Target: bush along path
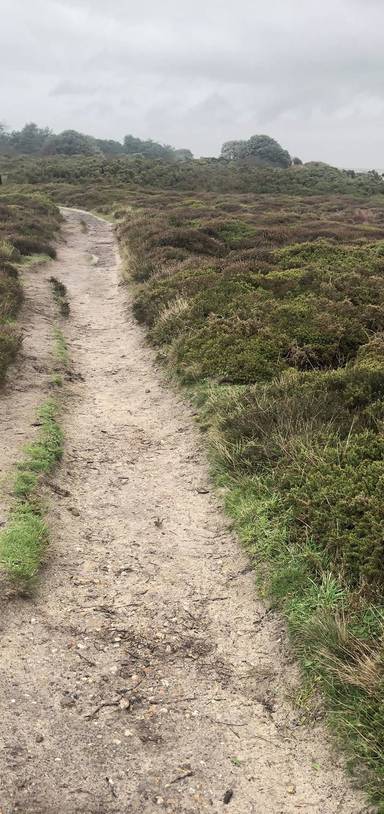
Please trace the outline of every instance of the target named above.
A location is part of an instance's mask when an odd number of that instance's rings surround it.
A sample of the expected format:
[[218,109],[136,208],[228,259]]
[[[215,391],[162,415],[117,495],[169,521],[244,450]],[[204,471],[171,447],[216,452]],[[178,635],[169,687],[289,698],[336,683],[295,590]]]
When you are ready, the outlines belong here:
[[66,441],[62,465],[49,481],[51,544],[44,574],[31,598],[2,603],[2,672],[0,680],[0,795],[2,812],[81,814],[162,811],[175,814],[234,811],[238,814],[310,812],[314,814],[361,814],[369,811],[358,791],[351,786],[338,757],[317,721],[306,724],[290,702],[299,685],[280,619],[257,599],[249,561],[232,535],[209,484],[205,455],[189,408],[162,380],[120,285],[112,227],[88,214],[66,211],[66,245],[61,249],[55,275],[68,289],[72,313],[67,329],[75,370],[65,388],[64,430]]

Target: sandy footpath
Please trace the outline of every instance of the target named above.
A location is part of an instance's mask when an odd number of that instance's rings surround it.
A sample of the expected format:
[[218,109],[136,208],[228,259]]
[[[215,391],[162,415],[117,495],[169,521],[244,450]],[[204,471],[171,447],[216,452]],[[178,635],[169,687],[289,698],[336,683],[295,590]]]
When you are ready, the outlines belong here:
[[[75,377],[66,386],[64,421],[67,451],[48,494],[53,542],[35,594],[29,599],[2,598],[0,630],[0,814],[150,814],[163,811],[174,814],[360,814],[368,810],[360,793],[353,789],[321,725],[303,726],[289,699],[298,680],[280,620],[257,599],[253,574],[209,485],[205,452],[189,408],[166,384],[131,314],[128,291],[120,284],[112,226],[91,216],[68,210],[64,243],[51,270],[68,288],[72,308],[67,330]],[[0,422],[0,443],[9,431],[9,423]],[[87,221],[88,232],[81,230],[81,218]]]

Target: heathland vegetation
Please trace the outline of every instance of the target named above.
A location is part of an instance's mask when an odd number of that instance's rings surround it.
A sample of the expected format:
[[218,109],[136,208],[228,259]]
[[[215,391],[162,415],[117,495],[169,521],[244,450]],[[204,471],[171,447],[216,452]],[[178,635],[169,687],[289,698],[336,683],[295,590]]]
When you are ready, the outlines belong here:
[[130,251],[130,272],[135,283],[134,312],[171,371],[187,386],[200,411],[201,425],[208,433],[215,476],[224,493],[227,508],[254,564],[260,589],[283,608],[306,676],[308,693],[321,689],[327,701],[329,718],[344,738],[355,766],[367,770],[373,798],[384,811],[383,616],[384,382],[384,212],[381,202],[344,197],[198,196],[159,193],[137,197],[138,211],[120,212],[119,239]]
[[56,206],[37,192],[31,193],[24,193],[14,189],[7,191],[4,186],[4,192],[0,193],[0,382],[3,381],[8,366],[15,358],[21,343],[21,336],[17,321],[17,317],[23,298],[21,275],[23,267],[32,257],[36,260],[55,256],[55,249],[52,244],[60,225],[60,213]]
[[[225,496],[227,510],[253,562],[260,590],[283,610],[306,678],[300,700],[304,715],[325,698],[330,720],[347,745],[353,763],[364,775],[378,808],[384,813],[383,603],[384,385],[384,183],[380,175],[347,173],[320,163],[260,166],[234,154],[221,158],[177,163],[137,156],[3,157],[0,171],[8,176],[9,195],[27,202],[43,192],[56,202],[105,212],[116,221],[121,250],[130,258],[127,273],[134,290],[134,313],[171,373],[182,383],[198,408],[200,423],[208,438],[214,475]],[[8,233],[6,239],[21,252]]]

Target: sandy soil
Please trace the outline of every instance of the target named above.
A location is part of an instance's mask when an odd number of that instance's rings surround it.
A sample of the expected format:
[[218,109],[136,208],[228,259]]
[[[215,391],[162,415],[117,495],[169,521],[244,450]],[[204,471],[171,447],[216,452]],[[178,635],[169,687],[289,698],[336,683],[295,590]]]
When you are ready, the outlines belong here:
[[[31,599],[3,600],[1,614],[0,741],[0,814],[151,814],[158,811],[179,814],[232,813],[237,814],[360,814],[368,810],[360,793],[352,788],[321,725],[303,726],[288,699],[298,681],[281,621],[257,599],[252,572],[211,490],[202,442],[188,407],[163,381],[152,354],[131,315],[126,289],[120,286],[112,226],[74,211],[67,212],[66,241],[53,271],[68,287],[72,306],[68,330],[76,379],[68,383],[65,414],[66,454],[50,492],[52,539],[48,560],[35,595]],[[81,217],[90,225],[87,234],[80,229]]]

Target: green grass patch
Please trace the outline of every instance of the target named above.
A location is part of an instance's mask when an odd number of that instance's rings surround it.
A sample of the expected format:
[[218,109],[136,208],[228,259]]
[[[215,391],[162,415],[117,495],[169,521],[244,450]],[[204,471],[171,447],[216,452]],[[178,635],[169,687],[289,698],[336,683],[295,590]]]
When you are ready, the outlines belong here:
[[55,326],[54,329],[54,338],[55,342],[54,347],[54,352],[57,359],[64,368],[68,366],[69,360],[69,353],[67,344],[63,333],[59,327]]
[[49,280],[50,284],[52,288],[54,299],[58,307],[60,313],[62,317],[68,318],[70,311],[70,307],[66,285],[60,281],[55,277],[51,276]]
[[19,264],[20,269],[32,269],[48,262],[52,259],[49,255],[41,253],[41,254],[37,253],[37,254],[30,255],[21,257]]
[[7,525],[0,535],[0,564],[9,577],[19,583],[27,583],[37,575],[48,540],[48,531],[44,518],[44,508],[38,494],[43,477],[51,472],[63,455],[63,434],[58,422],[58,405],[53,399],[43,405],[38,414],[38,419],[41,424],[37,439],[26,448],[24,457],[18,466],[13,488],[14,502]]

